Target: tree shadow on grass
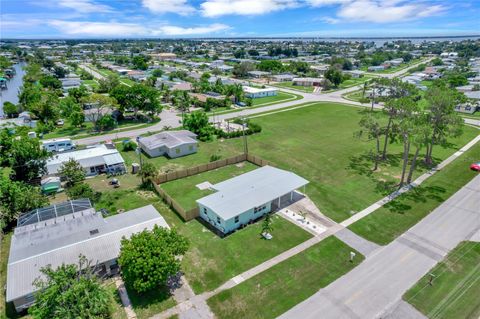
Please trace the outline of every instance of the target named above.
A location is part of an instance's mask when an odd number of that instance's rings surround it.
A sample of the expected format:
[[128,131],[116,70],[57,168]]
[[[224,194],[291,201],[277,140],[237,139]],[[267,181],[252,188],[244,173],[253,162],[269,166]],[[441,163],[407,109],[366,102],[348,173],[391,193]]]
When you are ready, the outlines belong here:
[[145,309],[150,307],[154,304],[158,304],[167,300],[172,296],[168,287],[164,286],[160,287],[144,293],[139,293],[135,292],[133,288],[126,286],[128,294],[132,305],[134,309]]
[[428,186],[426,187],[420,187],[414,188],[405,193],[404,193],[397,198],[386,204],[384,207],[394,213],[400,214],[404,214],[408,211],[412,209],[411,203],[424,203],[430,200],[436,201],[438,203],[442,203],[445,199],[442,195],[446,193],[446,189],[442,187],[436,186]]

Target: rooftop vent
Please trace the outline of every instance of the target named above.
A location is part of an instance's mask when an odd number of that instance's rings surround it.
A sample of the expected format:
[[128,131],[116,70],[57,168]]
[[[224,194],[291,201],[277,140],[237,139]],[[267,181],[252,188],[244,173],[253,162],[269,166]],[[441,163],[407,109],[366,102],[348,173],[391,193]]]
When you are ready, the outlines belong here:
[[97,229],[93,229],[95,230],[90,230],[90,235],[94,235],[99,233],[99,230]]

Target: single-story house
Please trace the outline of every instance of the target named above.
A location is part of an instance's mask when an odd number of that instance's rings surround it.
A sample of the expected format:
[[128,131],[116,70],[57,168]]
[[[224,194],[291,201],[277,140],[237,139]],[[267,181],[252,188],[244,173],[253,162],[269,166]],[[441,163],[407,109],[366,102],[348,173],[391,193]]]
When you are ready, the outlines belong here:
[[276,96],[278,93],[278,89],[274,88],[262,88],[264,89],[247,86],[243,86],[243,91],[245,92],[245,96],[252,99],[265,97],[272,96]]
[[350,74],[352,78],[360,78],[364,77],[364,73],[366,72],[359,70],[352,70],[350,71],[343,71],[345,72],[343,73]]
[[198,143],[196,139],[197,135],[187,130],[181,130],[177,131],[165,131],[150,136],[138,138],[138,144],[141,149],[151,157],[156,157],[165,155],[171,158],[175,158],[191,154],[196,153],[198,148]]
[[463,103],[465,104],[460,104],[455,107],[455,111],[461,113],[472,114],[476,112],[478,108],[478,106],[474,104],[470,103]]
[[290,74],[280,74],[276,75],[273,75],[272,77],[273,81],[278,82],[285,82],[292,81],[295,77],[294,75]]
[[155,208],[150,205],[105,218],[92,207],[88,199],[79,199],[37,209],[20,216],[11,241],[7,271],[6,302],[13,302],[15,309],[19,312],[31,306],[34,302],[34,294],[37,289],[32,283],[37,277],[44,277],[40,270],[48,265],[55,269],[63,264],[78,264],[79,254],[84,256],[99,268],[101,275],[110,275],[118,270],[117,260],[123,237],[129,238],[132,234],[140,232],[146,229],[151,229],[156,225],[168,228],[168,224]]
[[307,180],[291,172],[268,166],[262,167],[211,186],[216,192],[197,200],[200,217],[222,233],[227,234],[249,223],[258,219],[264,215],[279,208],[283,200],[291,200],[295,191],[309,183]]
[[292,84],[295,86],[321,86],[322,82],[323,82],[323,78],[316,78],[307,77],[303,78],[295,78],[292,80]]
[[249,75],[254,78],[260,78],[269,76],[271,74],[270,72],[258,71],[252,71],[248,72],[248,74]]
[[468,92],[464,92],[465,96],[470,99],[480,100],[480,91],[472,91]]
[[385,66],[381,65],[377,66],[369,66],[367,70],[370,72],[373,72],[382,71],[386,69]]
[[151,54],[151,56],[154,60],[158,60],[162,61],[167,60],[172,60],[177,58],[176,54],[166,52],[168,53],[165,53]]
[[60,153],[55,155],[47,161],[46,166],[48,175],[56,175],[64,163],[73,158],[75,160],[80,164],[85,171],[86,175],[96,175],[101,173],[116,172],[125,172],[126,169],[124,160],[116,148],[112,145],[101,144],[74,151]]

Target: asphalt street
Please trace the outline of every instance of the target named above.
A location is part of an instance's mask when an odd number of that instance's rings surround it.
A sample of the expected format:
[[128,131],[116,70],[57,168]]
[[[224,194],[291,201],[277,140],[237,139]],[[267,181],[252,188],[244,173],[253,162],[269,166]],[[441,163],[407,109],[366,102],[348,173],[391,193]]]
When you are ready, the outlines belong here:
[[281,316],[282,319],[311,318],[339,319],[344,318],[385,318],[390,316],[393,307],[397,306],[403,294],[433,267],[436,263],[444,258],[448,252],[458,245],[461,241],[470,239],[480,228],[480,211],[478,207],[480,200],[480,174],[416,225],[408,231],[388,245],[376,250],[373,254],[366,258],[364,262],[348,273]]

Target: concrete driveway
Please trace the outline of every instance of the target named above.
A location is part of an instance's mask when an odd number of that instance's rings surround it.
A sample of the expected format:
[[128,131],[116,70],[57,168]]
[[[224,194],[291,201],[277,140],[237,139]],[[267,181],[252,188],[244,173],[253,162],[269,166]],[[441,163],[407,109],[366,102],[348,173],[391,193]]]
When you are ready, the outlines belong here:
[[480,230],[480,211],[478,207],[480,200],[480,174],[416,225],[408,231],[388,245],[377,250],[365,260],[362,264],[303,302],[283,314],[280,318],[323,318],[327,319],[354,318],[379,318],[390,316],[392,309],[397,308],[403,294],[411,287],[451,250],[464,240],[468,240]]

